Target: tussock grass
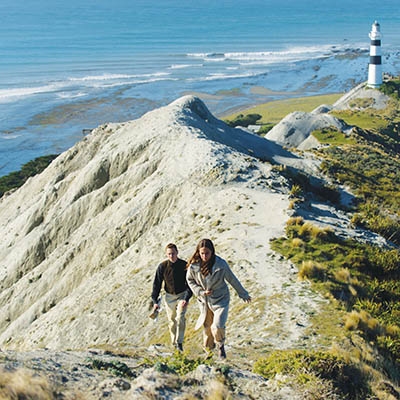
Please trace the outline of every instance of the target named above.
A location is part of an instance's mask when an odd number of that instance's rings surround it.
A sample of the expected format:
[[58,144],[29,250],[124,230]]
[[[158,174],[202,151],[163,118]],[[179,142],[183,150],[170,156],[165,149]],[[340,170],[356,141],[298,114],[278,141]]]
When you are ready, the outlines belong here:
[[293,197],[298,197],[302,195],[303,190],[301,186],[297,184],[295,184],[291,187],[290,194]]
[[291,242],[291,244],[293,247],[297,247],[298,248],[304,246],[304,244],[305,244],[303,240],[299,238],[293,238]]
[[324,279],[325,274],[326,272],[326,268],[321,264],[310,260],[308,261],[303,261],[303,262],[300,269],[298,273],[299,278],[303,280],[308,279]]
[[381,334],[384,334],[384,330],[377,319],[372,317],[368,312],[364,311],[353,311],[345,316],[344,327],[349,330],[357,330],[359,329],[365,333],[369,336],[374,337]]
[[206,399],[207,400],[226,400],[231,398],[231,396],[227,387],[224,383],[216,380],[214,380],[209,384],[208,393]]
[[303,224],[304,222],[304,218],[300,216],[293,216],[295,217],[290,217],[287,222],[287,226],[299,226]]
[[351,274],[348,268],[342,268],[334,272],[334,278],[338,281],[345,283],[350,283],[351,279]]
[[56,398],[55,394],[50,384],[47,379],[33,372],[26,369],[21,369],[14,371],[7,371],[0,369],[0,399],[5,400],[18,400],[22,399],[37,400],[51,400]]
[[327,227],[322,228],[310,223],[306,222],[306,223],[302,224],[300,228],[299,233],[300,237],[305,238],[309,237],[310,238],[314,240],[326,238],[330,233],[334,232],[331,228]]

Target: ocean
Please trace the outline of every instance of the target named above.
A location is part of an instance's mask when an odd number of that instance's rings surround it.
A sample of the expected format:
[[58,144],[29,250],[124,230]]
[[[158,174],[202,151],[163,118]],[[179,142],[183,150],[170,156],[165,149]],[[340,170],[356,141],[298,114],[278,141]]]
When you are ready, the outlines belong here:
[[213,0],[161,0],[157,2],[150,0],[63,0],[2,0],[0,7],[1,22],[0,27],[0,176],[19,169],[21,165],[38,156],[63,152],[83,137],[83,131],[108,122],[120,122],[137,118],[150,110],[167,104],[185,94],[197,94],[215,115],[222,116],[231,110],[277,99],[347,91],[367,78],[369,55],[369,32],[375,19],[381,24],[382,37],[383,71],[397,76],[400,72],[400,18],[397,1],[392,0],[353,2],[349,0],[311,0],[306,3],[295,0]]

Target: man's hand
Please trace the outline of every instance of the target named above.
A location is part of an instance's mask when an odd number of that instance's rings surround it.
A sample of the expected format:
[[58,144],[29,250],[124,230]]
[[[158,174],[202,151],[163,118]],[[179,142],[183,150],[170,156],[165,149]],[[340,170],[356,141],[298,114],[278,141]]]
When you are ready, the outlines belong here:
[[188,301],[184,300],[182,300],[181,303],[182,308],[184,308],[188,305]]
[[148,316],[152,319],[156,319],[158,315],[160,307],[158,303],[155,303],[153,306],[151,314]]
[[247,298],[242,300],[246,303],[250,303],[252,300],[252,298],[250,297]]

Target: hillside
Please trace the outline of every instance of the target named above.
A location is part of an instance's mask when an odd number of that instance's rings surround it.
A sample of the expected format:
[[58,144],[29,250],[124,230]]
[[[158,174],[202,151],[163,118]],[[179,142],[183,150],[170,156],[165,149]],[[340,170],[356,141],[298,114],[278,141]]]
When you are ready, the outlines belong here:
[[[231,128],[213,116],[198,98],[186,96],[135,121],[100,126],[80,142],[54,160],[41,174],[29,179],[21,188],[2,197],[0,201],[0,232],[5,239],[0,243],[0,342],[2,363],[9,368],[23,366],[42,370],[64,396],[128,398],[177,398],[177,393],[200,397],[220,393],[227,398],[229,392],[237,398],[307,398],[308,394],[288,382],[279,384],[279,378],[268,379],[252,372],[256,361],[270,351],[282,349],[324,349],[333,345],[310,333],[315,317],[330,310],[329,301],[313,289],[307,280],[298,281],[296,265],[272,251],[270,241],[284,234],[287,221],[296,211],[292,204],[294,184],[289,175],[301,174],[318,183],[324,179],[318,167],[322,161],[317,157],[286,150],[279,144],[240,129]],[[193,330],[198,311],[194,301],[190,305],[185,358],[175,364],[195,358],[199,366],[182,378],[170,375],[150,362],[158,357],[172,357],[167,336],[165,314],[155,322],[147,317],[152,281],[156,266],[164,257],[163,252],[166,242],[176,242],[183,258],[189,257],[199,239],[209,237],[215,242],[217,253],[229,261],[231,267],[255,300],[247,307],[234,296],[228,327],[227,340],[228,365],[197,361],[201,354],[200,333]],[[346,236],[357,237],[362,230],[350,228],[351,214],[326,203],[307,215],[325,225],[347,227],[341,231]],[[128,364],[134,374],[124,373],[122,378],[112,378],[111,366]],[[371,234],[371,240],[385,242],[381,237]],[[94,361],[99,356],[104,368]],[[195,380],[196,388],[189,386]]]

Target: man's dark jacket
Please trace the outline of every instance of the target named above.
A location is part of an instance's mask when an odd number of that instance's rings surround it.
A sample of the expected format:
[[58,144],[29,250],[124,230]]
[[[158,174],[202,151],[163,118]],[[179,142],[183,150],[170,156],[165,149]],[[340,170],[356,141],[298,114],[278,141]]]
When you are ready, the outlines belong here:
[[154,304],[158,303],[163,281],[165,291],[170,294],[178,294],[185,292],[183,299],[187,301],[191,298],[192,292],[187,283],[186,278],[186,261],[179,259],[174,263],[172,263],[168,260],[163,261],[157,268],[153,284],[153,288],[151,297]]

